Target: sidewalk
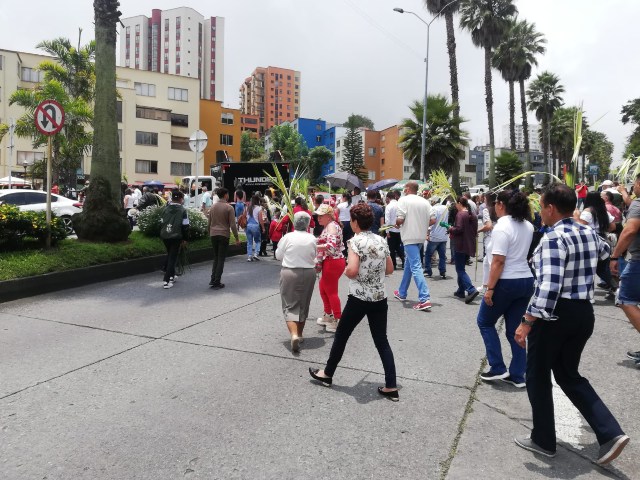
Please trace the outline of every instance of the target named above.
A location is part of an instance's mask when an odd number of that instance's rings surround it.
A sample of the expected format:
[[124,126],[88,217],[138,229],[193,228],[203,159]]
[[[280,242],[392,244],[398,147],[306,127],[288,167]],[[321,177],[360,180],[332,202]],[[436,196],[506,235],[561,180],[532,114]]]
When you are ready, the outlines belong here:
[[[430,280],[433,312],[413,312],[411,303],[389,299],[389,338],[394,351],[401,390],[399,404],[380,397],[375,388],[383,383],[382,367],[365,323],[355,330],[330,390],[310,382],[308,366],[322,367],[334,336],[308,321],[300,356],[291,355],[278,292],[279,265],[272,259],[249,263],[240,255],[227,260],[223,277],[225,290],[208,290],[210,264],[197,264],[170,289],[163,291],[160,272],[4,303],[0,308],[0,478],[9,480],[42,478],[53,479],[429,479],[640,478],[640,417],[635,406],[640,373],[625,356],[626,349],[640,349],[640,338],[619,311],[598,294],[596,331],[583,356],[582,369],[633,441],[611,467],[603,470],[592,462],[598,452],[595,436],[559,390],[555,401],[559,442],[558,457],[544,460],[515,446],[512,437],[529,432],[532,417],[526,391],[503,383],[496,386],[476,383],[485,351],[475,321],[479,301],[469,306],[452,296],[456,278]],[[312,315],[322,314],[319,295],[313,294]],[[390,294],[400,281],[399,270],[387,281]],[[347,279],[341,279],[341,298],[346,299]],[[410,287],[409,300],[417,300],[414,286]],[[473,280],[475,267],[467,267]]]

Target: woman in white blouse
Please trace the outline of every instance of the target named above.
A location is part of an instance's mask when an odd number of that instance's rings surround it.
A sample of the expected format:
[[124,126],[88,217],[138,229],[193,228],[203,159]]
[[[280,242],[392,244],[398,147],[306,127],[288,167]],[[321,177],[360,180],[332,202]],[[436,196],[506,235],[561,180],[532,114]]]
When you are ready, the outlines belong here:
[[291,338],[291,348],[294,353],[298,352],[303,338],[303,331],[309,311],[309,307],[316,280],[315,268],[316,248],[316,240],[315,236],[307,232],[311,218],[306,212],[296,212],[293,217],[294,231],[288,233],[279,241],[275,255],[277,259],[282,261],[282,268],[280,276],[280,288],[283,313]]
[[387,298],[384,277],[394,271],[393,265],[385,239],[369,231],[374,219],[372,208],[363,202],[350,208],[350,225],[356,235],[349,241],[349,262],[344,274],[350,279],[348,299],[339,322],[329,358],[324,370],[309,368],[310,376],[327,386],[331,386],[333,375],[342,357],[348,340],[354,329],[366,314],[373,340],[382,361],[385,374],[385,387],[378,387],[378,392],[383,396],[395,401],[399,400],[396,382],[396,374],[393,354],[387,338]]

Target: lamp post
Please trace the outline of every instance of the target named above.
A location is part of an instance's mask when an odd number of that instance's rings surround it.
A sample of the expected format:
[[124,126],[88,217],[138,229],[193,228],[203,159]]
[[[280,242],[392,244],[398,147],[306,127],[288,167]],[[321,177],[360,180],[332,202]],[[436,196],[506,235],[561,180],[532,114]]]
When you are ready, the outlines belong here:
[[407,13],[413,15],[426,25],[427,29],[426,58],[425,56],[425,87],[423,113],[422,140],[421,145],[420,179],[421,181],[426,181],[426,174],[425,170],[426,164],[426,135],[427,113],[428,91],[429,54],[430,26],[442,13],[448,6],[458,1],[459,0],[452,0],[439,10],[439,11],[430,22],[427,22],[421,17],[414,12],[405,10],[401,8],[394,8],[393,10],[399,13]]

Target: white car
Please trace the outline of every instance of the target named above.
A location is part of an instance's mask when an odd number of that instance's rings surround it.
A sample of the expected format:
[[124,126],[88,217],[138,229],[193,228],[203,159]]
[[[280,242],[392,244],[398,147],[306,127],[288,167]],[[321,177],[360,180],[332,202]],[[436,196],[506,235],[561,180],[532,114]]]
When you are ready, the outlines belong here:
[[[46,211],[46,192],[38,190],[18,189],[5,189],[0,191],[0,204],[9,204],[18,206],[21,211]],[[72,235],[73,231],[71,216],[82,211],[82,204],[62,196],[55,194],[51,194],[51,199],[52,213],[61,218],[64,223],[67,233]]]

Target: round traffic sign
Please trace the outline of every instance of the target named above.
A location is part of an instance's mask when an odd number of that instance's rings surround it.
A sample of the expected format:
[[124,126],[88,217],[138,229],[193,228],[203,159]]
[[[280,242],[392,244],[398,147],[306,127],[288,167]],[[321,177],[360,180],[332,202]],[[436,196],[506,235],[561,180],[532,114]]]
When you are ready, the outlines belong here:
[[65,115],[63,107],[57,102],[53,100],[46,100],[37,105],[34,115],[36,128],[44,135],[53,135],[59,132],[62,128],[64,124]]
[[190,149],[194,152],[199,153],[203,152],[206,147],[208,142],[208,138],[205,132],[201,130],[197,130],[190,135],[189,143]]

